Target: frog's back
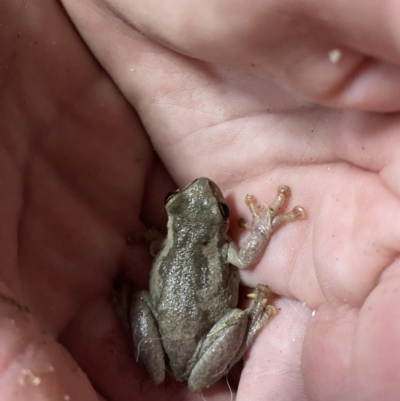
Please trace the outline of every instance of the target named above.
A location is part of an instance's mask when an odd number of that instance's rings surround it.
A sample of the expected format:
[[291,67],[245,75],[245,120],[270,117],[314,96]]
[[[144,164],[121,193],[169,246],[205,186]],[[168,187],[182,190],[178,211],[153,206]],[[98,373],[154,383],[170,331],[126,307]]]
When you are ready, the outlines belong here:
[[199,247],[194,245],[181,251],[176,251],[176,247],[162,250],[155,260],[152,271],[150,283],[150,292],[153,310],[157,320],[165,352],[168,356],[175,379],[182,380],[187,378],[187,366],[198,345],[211,328],[228,310],[237,306],[238,298],[238,274],[236,268],[226,263],[226,257],[227,243],[219,247],[203,245]]

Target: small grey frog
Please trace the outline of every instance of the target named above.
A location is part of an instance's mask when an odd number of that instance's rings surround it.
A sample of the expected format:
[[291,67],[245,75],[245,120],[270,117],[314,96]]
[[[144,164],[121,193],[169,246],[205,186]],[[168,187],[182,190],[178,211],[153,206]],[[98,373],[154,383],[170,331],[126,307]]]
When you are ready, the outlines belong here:
[[141,291],[132,298],[129,321],[135,349],[155,384],[161,383],[165,377],[165,368],[167,363],[175,379],[182,381],[187,380],[190,391],[200,392],[224,376],[242,356],[256,335],[276,310],[267,304],[268,287],[260,284],[250,296],[254,301],[250,308],[243,310],[237,308],[239,283],[238,269],[245,269],[254,264],[260,257],[272,232],[282,223],[304,218],[305,214],[303,207],[296,207],[288,213],[278,214],[285,200],[291,194],[288,186],[280,186],[273,204],[259,205],[253,196],[249,195],[244,199],[252,214],[252,222],[240,224],[250,232],[239,250],[227,235],[229,223],[229,209],[218,186],[208,178],[199,178],[182,189],[167,195],[165,208],[168,214],[168,230],[166,239],[158,242],[158,251],[155,257],[151,273],[149,291]]

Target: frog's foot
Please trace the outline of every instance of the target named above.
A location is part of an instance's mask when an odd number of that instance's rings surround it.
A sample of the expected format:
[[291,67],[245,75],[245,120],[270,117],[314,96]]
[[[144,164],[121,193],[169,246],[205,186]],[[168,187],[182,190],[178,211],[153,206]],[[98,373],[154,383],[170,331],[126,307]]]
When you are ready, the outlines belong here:
[[156,320],[150,308],[150,299],[147,291],[139,291],[133,298],[130,310],[131,333],[133,338],[134,350],[137,358],[141,360],[154,383],[158,384],[164,381],[165,377],[165,365],[164,354],[161,339]]
[[278,186],[277,194],[272,204],[259,204],[254,196],[250,195],[246,196],[245,201],[249,208],[252,214],[252,220],[250,224],[241,219],[239,225],[245,228],[250,232],[243,242],[239,250],[233,243],[229,245],[228,254],[228,261],[240,269],[244,269],[256,263],[259,259],[266,246],[268,240],[271,235],[279,225],[285,222],[302,219],[306,216],[303,208],[299,206],[295,207],[292,211],[284,213],[278,214],[286,199],[290,196],[291,192],[289,187],[285,185]]
[[258,283],[254,293],[249,294],[246,296],[254,301],[250,308],[245,311],[248,315],[248,325],[245,339],[242,344],[235,357],[231,362],[230,366],[232,366],[240,360],[259,332],[267,323],[270,318],[276,313],[275,307],[271,305],[267,305],[268,297],[270,295],[270,291],[268,287]]
[[246,310],[249,316],[249,324],[245,347],[244,352],[252,342],[257,334],[266,324],[269,319],[276,313],[276,309],[271,305],[267,305],[268,297],[270,295],[270,291],[268,287],[259,283],[256,288],[254,293],[248,294],[247,297],[254,300],[254,302],[251,307]]
[[305,212],[303,207],[297,205],[292,211],[282,214],[278,214],[287,198],[291,196],[291,189],[286,185],[280,185],[277,190],[277,194],[272,204],[265,203],[263,204],[259,204],[253,195],[246,195],[245,202],[248,206],[252,215],[252,222],[248,223],[244,219],[240,219],[238,223],[240,227],[243,227],[252,233],[260,224],[261,220],[265,231],[272,232],[276,227],[285,222],[303,219],[305,218]]

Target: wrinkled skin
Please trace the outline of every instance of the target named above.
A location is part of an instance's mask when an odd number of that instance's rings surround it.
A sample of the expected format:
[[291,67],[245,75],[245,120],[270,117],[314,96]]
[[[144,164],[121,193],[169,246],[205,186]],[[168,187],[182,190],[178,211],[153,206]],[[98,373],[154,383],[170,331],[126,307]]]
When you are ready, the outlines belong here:
[[[247,355],[237,392],[237,400],[397,400],[400,391],[399,252],[400,245],[399,110],[400,39],[397,15],[400,4],[394,1],[343,2],[338,0],[243,2],[219,1],[169,2],[165,9],[156,0],[84,1],[64,0],[65,13],[58,2],[47,0],[2,0],[0,7],[0,79],[1,85],[0,140],[1,225],[0,236],[0,386],[4,400],[60,399],[67,395],[74,400],[178,400],[201,399],[170,379],[158,388],[148,381],[144,372],[133,360],[109,298],[114,279],[122,269],[140,286],[145,286],[150,261],[145,244],[135,240],[127,252],[126,235],[142,233],[145,225],[163,226],[162,199],[167,191],[200,175],[212,177],[227,196],[232,209],[232,220],[246,213],[243,198],[247,192],[266,200],[280,182],[289,185],[308,214],[308,221],[277,231],[258,266],[242,275],[243,282],[250,287],[264,281],[281,297],[275,302],[280,312],[260,334]],[[230,393],[223,381],[204,393],[206,400],[230,400]],[[326,53],[335,48],[343,49],[343,58],[336,64],[331,63]],[[242,231],[232,226],[231,236],[237,240]],[[153,145],[161,158],[161,163],[152,154]]]

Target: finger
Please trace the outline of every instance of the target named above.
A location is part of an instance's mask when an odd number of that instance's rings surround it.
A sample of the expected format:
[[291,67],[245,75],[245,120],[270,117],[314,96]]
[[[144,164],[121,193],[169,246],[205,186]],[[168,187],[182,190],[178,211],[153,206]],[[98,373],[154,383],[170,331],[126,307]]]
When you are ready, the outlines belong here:
[[[356,307],[360,306],[373,288],[378,278],[400,253],[400,227],[392,222],[400,219],[400,203],[397,197],[385,187],[376,175],[343,163],[317,166],[291,167],[290,171],[279,169],[253,181],[247,180],[234,189],[231,203],[237,205],[238,215],[232,212],[232,222],[237,221],[238,216],[248,216],[243,201],[245,193],[256,193],[260,199],[269,199],[279,183],[284,183],[290,186],[293,194],[288,207],[297,204],[303,206],[306,212],[306,220],[288,223],[272,236],[260,262],[255,268],[242,274],[246,284],[252,286],[260,282],[268,283],[277,293],[300,299],[312,308],[316,307],[326,300],[339,304],[344,303]],[[239,233],[238,229],[233,232],[234,240],[238,238]]]
[[306,391],[316,399],[365,400],[370,401],[378,399],[393,401],[398,400],[400,377],[399,372],[400,354],[397,350],[400,331],[397,323],[399,311],[399,264],[397,259],[381,278],[360,309],[345,306],[337,307],[326,304],[322,305],[316,312],[306,333],[302,358],[302,367],[304,375]]
[[400,198],[400,183],[399,179],[400,161],[399,155],[400,143],[400,139],[398,133],[398,129],[400,122],[400,118],[397,113],[386,115],[372,114],[352,112],[348,112],[341,115],[337,114],[327,118],[330,122],[334,121],[334,124],[328,129],[328,124],[317,132],[319,140],[332,150],[332,155],[336,158],[347,161],[360,168],[377,173],[384,184]]
[[299,302],[282,298],[275,302],[278,312],[257,337],[246,356],[237,396],[237,401],[244,400],[249,401],[274,399],[303,401],[307,399],[304,391],[301,365],[293,362],[300,359],[306,326],[311,316],[309,309]]
[[14,298],[6,294],[4,285],[0,296],[0,372],[0,378],[1,398],[7,400],[55,399],[66,400],[98,400],[97,396],[85,374],[80,369],[64,348],[54,340],[34,318],[30,313],[27,308],[17,303]]
[[400,62],[398,24],[395,18],[398,6],[396,1],[382,3],[377,1],[335,2],[330,1],[322,2],[302,1],[297,3],[276,1],[244,3],[228,1],[203,3],[199,1],[189,3],[176,0],[173,4],[161,5],[156,1],[142,1],[110,0],[103,3],[115,12],[116,16],[130,23],[146,35],[173,49],[196,58],[225,65],[262,76],[273,75],[290,87],[312,100],[329,106],[378,111],[398,111],[400,101],[396,95],[399,89],[399,68]]

